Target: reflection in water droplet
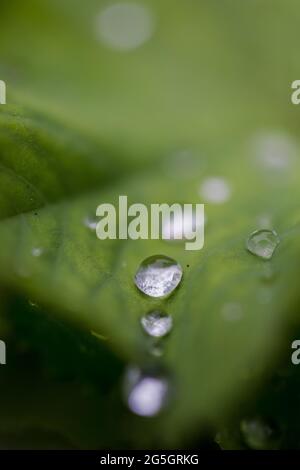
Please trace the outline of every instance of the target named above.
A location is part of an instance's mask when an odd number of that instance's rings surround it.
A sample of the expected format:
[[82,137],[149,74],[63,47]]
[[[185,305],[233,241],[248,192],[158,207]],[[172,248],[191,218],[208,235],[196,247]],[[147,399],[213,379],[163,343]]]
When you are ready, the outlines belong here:
[[29,305],[33,308],[37,308],[39,307],[37,303],[34,301],[30,299],[28,301]]
[[163,255],[156,255],[146,259],[141,263],[135,276],[135,284],[142,292],[151,297],[163,297],[170,294],[179,284],[182,278],[182,268],[176,261]]
[[233,322],[240,320],[243,316],[243,314],[244,314],[242,305],[236,302],[230,302],[225,304],[222,308],[221,313],[224,319],[228,321]]
[[267,169],[270,170],[280,171],[288,169],[291,165],[297,154],[296,146],[292,139],[287,135],[273,133],[275,134],[262,134],[254,139],[254,150],[258,163]]
[[279,443],[280,435],[279,431],[274,423],[269,420],[264,420],[260,418],[255,418],[251,419],[246,419],[242,421],[240,426],[243,437],[246,444],[251,448],[257,450],[265,450],[278,448],[277,447]]
[[217,177],[211,177],[204,180],[200,187],[199,192],[200,196],[204,199],[205,202],[211,202],[209,203],[219,204],[224,203],[230,199],[231,195],[231,188],[229,184],[225,179]]
[[257,230],[257,231],[253,232],[247,240],[246,245],[247,249],[253,254],[259,257],[267,260],[272,258],[273,255],[276,248],[279,244],[280,240],[276,232],[268,229]]
[[157,337],[163,337],[171,331],[173,325],[173,321],[171,316],[163,313],[159,311],[154,311],[149,313],[141,318],[141,324],[143,328],[150,336]]
[[144,373],[139,369],[130,367],[125,374],[125,385],[124,383],[125,398],[129,409],[134,413],[140,416],[149,417],[155,416],[167,405],[170,389],[168,380],[164,377]]
[[97,37],[109,47],[122,51],[129,51],[135,49],[143,44],[150,39],[154,31],[154,20],[151,12],[146,6],[131,2],[126,3],[116,3],[107,7],[101,11],[96,20],[96,31]]
[[32,254],[32,256],[37,257],[41,256],[42,252],[43,254],[43,249],[38,247],[34,247],[36,248],[33,248],[31,252]]
[[84,225],[90,229],[90,230],[95,231],[97,226],[98,220],[94,217],[89,216],[84,219]]
[[181,212],[172,213],[170,218],[165,218],[162,229],[162,238],[165,240],[184,240],[191,239],[195,237],[195,232],[200,231],[203,227],[205,223],[204,216],[203,216],[201,221],[196,215],[195,211],[187,211],[182,207]]

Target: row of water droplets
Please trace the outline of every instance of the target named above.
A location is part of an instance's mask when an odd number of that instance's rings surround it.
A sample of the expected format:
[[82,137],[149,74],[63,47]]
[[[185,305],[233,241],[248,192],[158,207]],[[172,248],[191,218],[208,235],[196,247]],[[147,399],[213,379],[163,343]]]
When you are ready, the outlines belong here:
[[[169,392],[169,385],[168,380],[164,377],[146,376],[142,371],[137,368],[129,368],[125,378],[127,403],[131,411],[139,415],[146,416],[154,416],[164,407],[167,402],[167,396]],[[163,255],[155,255],[144,260],[140,265],[136,273],[134,281],[138,289],[144,294],[153,298],[163,298],[170,295],[179,285],[182,279],[183,272],[181,266],[173,259]],[[272,256],[280,241],[276,232],[268,229],[262,229],[254,232],[248,237],[246,244],[247,249],[253,254],[265,260],[269,260]],[[153,311],[141,318],[141,324],[145,332],[152,337],[157,338],[161,338],[170,332],[173,325],[173,321],[172,317],[159,311]],[[224,316],[231,320],[239,319],[242,315],[241,306],[236,303],[229,303],[224,306]]]
[[[154,14],[145,6],[133,2],[114,3],[101,10],[96,20],[96,34],[99,40],[105,45],[120,52],[128,52],[141,46],[151,38],[156,28]],[[144,374],[139,367],[128,367],[125,379],[126,402],[133,413],[144,416],[155,416],[166,404],[169,391],[169,381],[164,377]],[[154,256],[142,262],[135,275],[135,284],[146,295],[157,298],[168,296],[180,284],[182,277],[182,269],[176,261],[164,256]],[[267,170],[278,171],[282,172],[291,166],[294,153],[293,143],[284,136],[277,134],[263,134],[257,136],[252,142],[258,163]],[[246,241],[246,247],[249,252],[265,260],[270,260],[280,241],[276,232],[270,229],[269,222],[266,217],[262,217],[259,224],[262,228],[253,232]],[[254,419],[243,420],[241,424],[241,432],[247,445],[253,448],[265,448],[274,437],[274,427],[267,421],[258,418]],[[204,201],[215,204],[221,204],[227,202],[232,194],[232,189],[229,183],[223,178],[215,176],[203,181],[199,188],[199,194]],[[172,330],[173,320],[171,316],[157,310],[149,313],[141,318],[141,326],[150,337],[159,339],[165,336]],[[187,227],[191,227],[194,221],[180,218],[171,220],[171,226],[163,226],[163,238],[167,239],[169,233],[173,234],[169,238],[178,240],[183,233],[188,233]],[[222,314],[227,321],[239,321],[243,314],[242,306],[237,302],[229,302],[223,305]],[[274,274],[268,264],[262,273],[265,280],[270,280]],[[161,355],[162,351],[158,342],[151,349],[152,355]],[[186,169],[186,155],[184,155],[184,165],[178,169],[181,175]],[[94,220],[87,220],[86,224],[92,229],[96,229]]]
[[[125,398],[129,409],[137,415],[150,417],[156,415],[168,404],[171,391],[171,386],[170,381],[166,373],[162,373],[160,365],[156,362],[163,353],[162,338],[171,332],[173,325],[173,320],[172,316],[160,310],[152,310],[141,318],[141,326],[146,334],[154,340],[148,345],[150,355],[155,358],[150,367],[142,368],[129,366],[125,374],[124,384]],[[152,298],[161,299],[170,295],[177,287],[181,281],[183,272],[180,264],[171,258],[163,255],[157,255],[145,259],[140,265],[135,275],[134,281],[137,288],[145,295]]]

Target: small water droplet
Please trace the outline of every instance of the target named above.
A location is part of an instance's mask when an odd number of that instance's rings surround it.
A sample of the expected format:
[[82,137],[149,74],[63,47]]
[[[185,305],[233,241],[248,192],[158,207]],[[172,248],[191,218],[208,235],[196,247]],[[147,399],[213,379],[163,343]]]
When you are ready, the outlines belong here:
[[221,313],[224,319],[228,321],[233,322],[240,320],[243,316],[243,314],[244,314],[242,305],[237,302],[227,302],[222,308]]
[[247,240],[246,245],[248,251],[257,256],[266,260],[271,259],[277,246],[278,246],[280,242],[280,238],[274,230],[265,229],[261,229],[253,232]]
[[245,443],[251,448],[257,450],[265,450],[278,448],[277,447],[279,443],[280,435],[279,431],[276,425],[269,420],[265,420],[258,417],[259,418],[246,419],[242,420],[240,427]]
[[31,252],[32,254],[32,256],[37,257],[41,256],[44,250],[43,249],[39,247],[34,247],[36,248],[33,248]]
[[205,202],[211,202],[209,203],[219,204],[224,203],[230,199],[232,191],[230,185],[225,179],[217,177],[211,177],[204,180],[200,187],[199,192],[200,196],[204,199]]
[[94,217],[89,216],[84,219],[84,225],[88,228],[93,231],[95,231],[97,226],[98,220]]
[[30,299],[28,301],[29,305],[33,308],[37,308],[39,307],[37,303],[34,301]]
[[159,311],[154,311],[149,313],[141,318],[141,324],[143,328],[150,336],[157,337],[162,337],[168,334],[171,330],[173,325],[173,321],[171,316],[166,314]]
[[126,3],[117,3],[110,5],[102,10],[96,19],[96,33],[98,38],[108,46],[113,49],[125,52],[135,49],[143,44],[150,39],[154,31],[154,19],[150,10],[146,6],[131,2]]
[[144,260],[140,265],[135,276],[135,284],[142,292],[151,297],[155,297],[155,298],[167,296],[178,286],[182,278],[182,268],[176,261],[163,255],[155,255]]
[[125,398],[129,409],[134,413],[140,416],[147,417],[156,416],[167,405],[169,396],[170,388],[169,382],[167,378],[163,376],[158,376],[151,374],[143,373],[139,368],[133,367],[135,368],[130,367],[126,372],[124,386]]

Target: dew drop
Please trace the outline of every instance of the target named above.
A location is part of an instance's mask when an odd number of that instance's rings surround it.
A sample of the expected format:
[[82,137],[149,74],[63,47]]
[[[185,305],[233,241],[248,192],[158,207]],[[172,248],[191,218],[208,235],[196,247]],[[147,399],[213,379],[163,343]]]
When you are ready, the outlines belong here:
[[200,187],[199,192],[200,196],[207,202],[218,204],[224,203],[230,199],[231,195],[231,188],[229,184],[225,179],[217,177],[211,177],[204,180]]
[[253,449],[258,450],[265,450],[278,448],[277,447],[279,443],[280,434],[275,424],[268,420],[264,420],[261,418],[254,418],[252,419],[246,419],[242,420],[240,427],[243,438],[247,446]]
[[158,376],[151,374],[144,373],[138,368],[134,368],[130,367],[126,372],[125,377],[124,389],[126,402],[129,409],[135,414],[146,417],[156,416],[167,405],[169,396],[170,388],[168,379],[162,376]]
[[262,229],[253,232],[247,240],[246,245],[248,251],[257,256],[266,260],[271,259],[277,246],[279,245],[280,239],[276,232],[272,230],[266,229]]
[[110,48],[125,52],[135,49],[149,40],[153,34],[154,30],[154,19],[147,7],[133,2],[116,3],[107,7],[100,12],[96,19],[96,33],[98,38]]
[[171,316],[163,313],[159,311],[154,311],[149,313],[141,318],[141,324],[146,333],[153,337],[162,337],[168,334],[171,330],[173,325],[173,321]]
[[182,268],[176,261],[163,255],[155,255],[144,260],[139,267],[135,276],[135,284],[143,293],[151,297],[155,297],[155,298],[167,296],[178,286],[182,278]]

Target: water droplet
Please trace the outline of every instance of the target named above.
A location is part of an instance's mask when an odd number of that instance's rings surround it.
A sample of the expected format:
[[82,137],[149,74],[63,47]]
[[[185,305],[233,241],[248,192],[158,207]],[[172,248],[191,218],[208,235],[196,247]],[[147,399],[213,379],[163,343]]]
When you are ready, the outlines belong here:
[[116,3],[107,7],[101,11],[96,20],[96,33],[99,39],[111,48],[121,51],[129,51],[135,49],[143,44],[150,39],[154,31],[154,19],[151,12],[146,6],[131,2],[126,3]]
[[255,418],[251,419],[246,419],[242,421],[240,426],[243,437],[246,444],[251,448],[257,450],[265,450],[278,448],[277,447],[279,443],[280,435],[279,431],[274,423],[269,420],[264,420],[260,418]]
[[222,308],[221,313],[224,319],[228,321],[233,322],[240,320],[243,316],[243,314],[244,314],[242,305],[236,302],[230,302],[225,304]]
[[172,213],[170,218],[167,218],[164,222],[162,229],[162,238],[165,240],[173,240],[178,241],[183,240],[190,239],[195,236],[195,232],[203,228],[205,221],[203,216],[203,220],[199,220],[197,219],[195,211],[185,211],[183,206],[181,212]]
[[217,177],[211,177],[204,180],[200,187],[199,192],[200,196],[207,202],[218,204],[224,203],[230,199],[232,190],[229,184],[225,179]]
[[30,306],[30,307],[34,308],[38,308],[39,306],[36,302],[30,299],[29,298],[28,302]]
[[165,377],[152,374],[143,373],[139,368],[129,368],[125,375],[125,382],[124,386],[125,398],[128,406],[131,411],[139,416],[150,417],[155,416],[167,405],[170,389],[169,381]]
[[159,311],[154,311],[149,313],[141,318],[141,324],[143,328],[150,336],[157,337],[163,337],[171,331],[173,325],[173,321],[171,316],[163,313]]
[[249,252],[259,257],[267,260],[272,258],[273,255],[276,248],[279,244],[280,240],[276,232],[272,230],[266,229],[262,229],[253,232],[247,240],[246,246]]
[[144,260],[139,267],[135,277],[135,284],[142,292],[151,297],[163,297],[169,295],[179,284],[182,278],[182,268],[176,261],[163,255],[155,255],[157,256],[152,256]]
[[84,219],[84,225],[90,229],[90,230],[95,231],[97,226],[98,220],[94,217],[89,216]]
[[288,169],[295,158],[297,154],[296,146],[292,139],[287,135],[273,133],[275,134],[261,134],[254,139],[254,152],[259,164],[269,170],[281,171]]
[[37,257],[41,256],[43,252],[43,249],[38,247],[34,247],[36,248],[33,248],[31,252],[32,254],[32,256]]

